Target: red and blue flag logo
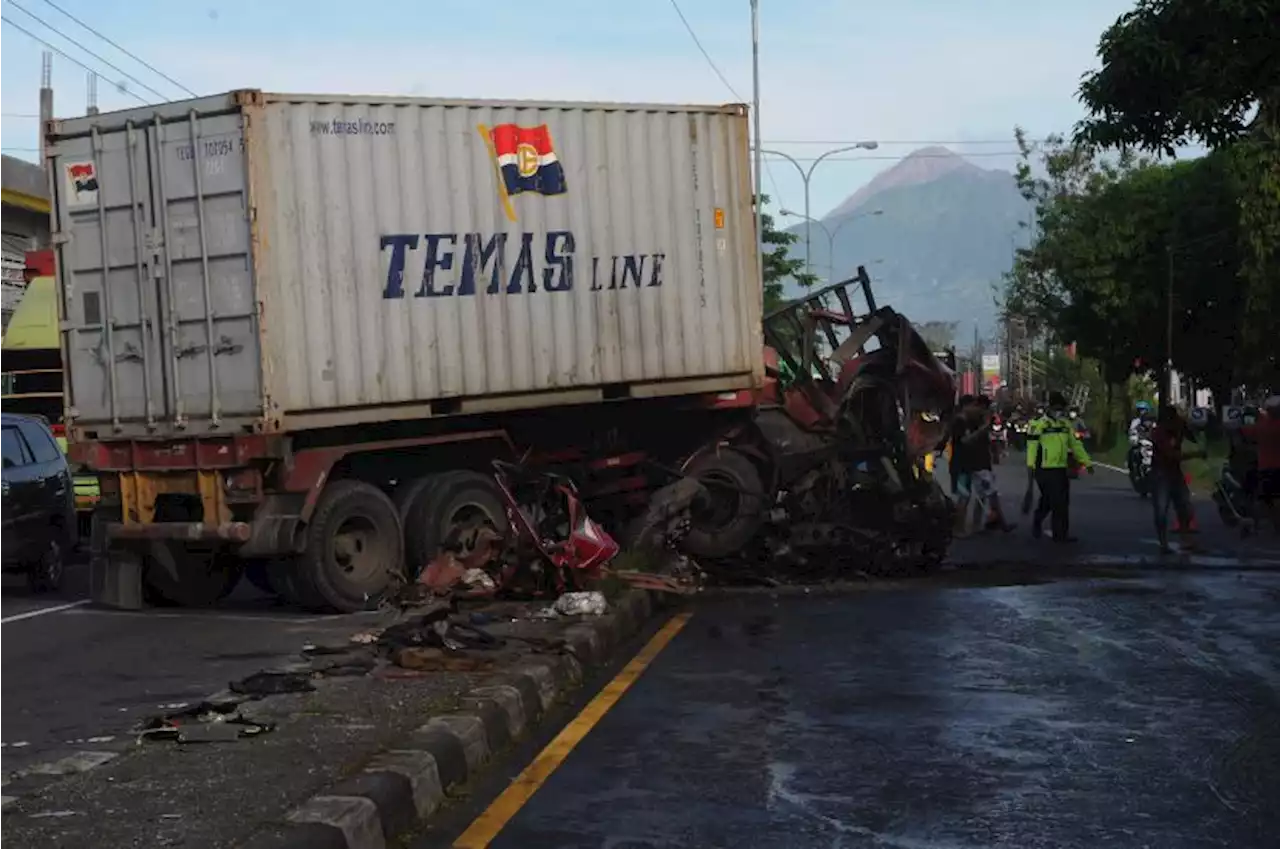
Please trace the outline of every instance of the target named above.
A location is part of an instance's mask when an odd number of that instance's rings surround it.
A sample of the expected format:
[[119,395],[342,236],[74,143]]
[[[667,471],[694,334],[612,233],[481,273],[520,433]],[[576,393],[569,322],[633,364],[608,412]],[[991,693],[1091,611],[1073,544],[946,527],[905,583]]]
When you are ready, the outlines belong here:
[[509,201],[511,197],[527,192],[533,192],[546,196],[564,194],[567,190],[563,167],[556,155],[548,128],[545,124],[534,127],[522,127],[516,124],[501,124],[490,128],[481,125],[477,128],[485,140],[499,176],[505,209],[510,219],[515,220],[514,210]]

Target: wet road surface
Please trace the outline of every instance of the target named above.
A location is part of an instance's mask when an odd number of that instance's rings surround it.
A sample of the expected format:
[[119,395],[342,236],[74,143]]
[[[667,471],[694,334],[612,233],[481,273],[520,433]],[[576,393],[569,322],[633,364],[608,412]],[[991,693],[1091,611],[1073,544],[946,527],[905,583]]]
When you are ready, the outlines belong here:
[[[778,598],[757,594],[706,601],[672,643],[490,844],[495,847],[940,847],[1274,847],[1280,823],[1280,574],[1242,574],[1164,574],[1137,580],[1074,580],[1027,586],[903,590]],[[419,846],[448,846],[457,833],[430,835]]]

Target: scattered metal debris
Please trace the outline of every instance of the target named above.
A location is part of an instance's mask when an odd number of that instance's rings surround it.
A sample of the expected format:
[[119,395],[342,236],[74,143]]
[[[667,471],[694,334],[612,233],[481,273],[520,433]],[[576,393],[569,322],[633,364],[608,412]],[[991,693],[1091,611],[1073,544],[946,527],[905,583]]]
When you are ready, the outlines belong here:
[[175,741],[180,744],[226,742],[253,737],[274,730],[276,724],[252,719],[243,712],[244,700],[235,699],[222,702],[203,702],[182,711],[151,718],[143,722],[136,730],[139,743],[151,741]]

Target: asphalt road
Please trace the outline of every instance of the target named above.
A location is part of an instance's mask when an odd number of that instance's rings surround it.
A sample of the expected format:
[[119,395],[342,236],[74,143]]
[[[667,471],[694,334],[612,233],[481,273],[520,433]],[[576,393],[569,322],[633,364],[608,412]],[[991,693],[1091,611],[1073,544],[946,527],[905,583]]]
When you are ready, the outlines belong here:
[[[777,598],[756,594],[709,601],[490,844],[494,849],[592,847],[971,847],[1234,847],[1273,847],[1280,821],[1274,802],[1280,798],[1280,575],[1177,573],[1139,580],[1072,580],[1025,586],[904,590]],[[456,834],[434,834],[419,846],[449,846]]]
[[[551,847],[894,847],[898,849],[1123,847],[1273,847],[1280,820],[1280,548],[1274,536],[1245,541],[1222,528],[1207,501],[1199,504],[1204,554],[1161,556],[1154,542],[1150,505],[1129,491],[1125,476],[1101,469],[1073,490],[1075,546],[1030,539],[1026,519],[1013,534],[989,534],[956,544],[960,563],[1020,563],[1022,575],[997,586],[927,583],[895,589],[826,594],[745,593],[702,600],[684,629],[488,844],[496,849]],[[530,746],[449,819],[421,837],[416,849],[450,847],[538,752]],[[1002,486],[1021,497],[1022,470],[1013,464],[1001,470]]]
[[[6,775],[79,752],[126,744],[137,721],[176,703],[193,701],[225,687],[228,682],[285,660],[306,643],[341,639],[364,624],[360,617],[319,617],[278,607],[244,588],[224,607],[210,611],[153,610],[136,613],[98,610],[86,605],[87,573],[83,566],[71,568],[65,593],[47,597],[29,594],[20,576],[6,576],[3,594],[3,768]],[[1223,570],[1234,574],[1235,570],[1280,568],[1280,545],[1274,537],[1245,541],[1223,530],[1207,505],[1201,504],[1202,542],[1209,555],[1158,557],[1148,505],[1129,491],[1123,475],[1101,470],[1095,478],[1082,480],[1073,493],[1074,529],[1082,541],[1073,547],[1029,539],[1025,518],[1013,535],[986,535],[956,544],[954,558],[961,566],[1006,562],[1037,566],[1057,561],[1138,568],[1153,565],[1172,570]],[[875,628],[865,632],[857,619],[841,630],[778,651],[794,651],[810,656],[803,678],[821,680],[828,664],[838,670],[853,657],[874,659],[873,653],[849,651],[851,646],[887,646]],[[711,629],[703,617],[718,616],[725,635],[765,612],[719,607],[700,614],[677,645]],[[660,688],[657,698],[681,716],[694,709],[681,700],[698,689],[692,679]],[[1011,465],[1002,470],[1002,484],[1013,507],[1020,498],[1021,469]],[[782,600],[777,621],[808,617],[809,602]],[[912,602],[898,608],[899,625],[910,632],[923,626]],[[660,660],[666,664],[672,654],[699,656],[704,647],[690,643],[687,650],[671,647]],[[952,636],[934,635],[939,640],[968,641],[972,635],[959,631]],[[726,701],[722,716],[737,716],[743,708]],[[850,611],[876,602],[850,598]],[[987,616],[982,604],[971,602],[976,616]],[[1248,581],[1265,581],[1267,575],[1249,573]],[[998,670],[1000,658],[990,656],[985,662]],[[942,597],[952,590],[920,590]],[[1051,643],[1039,650],[1051,656],[1056,649]],[[1039,587],[1021,590],[1035,598]],[[622,711],[634,696],[630,696],[615,710]]]
[[340,640],[361,626],[360,616],[318,616],[290,611],[253,592],[245,583],[225,605],[215,610],[156,609],[139,612],[100,610],[87,605],[88,568],[80,564],[69,569],[64,592],[56,595],[32,595],[20,576],[5,576],[3,603],[3,768],[6,775],[40,764],[130,741],[129,731],[143,718],[164,712],[166,705],[196,701],[226,687],[229,682],[287,660],[309,642]]

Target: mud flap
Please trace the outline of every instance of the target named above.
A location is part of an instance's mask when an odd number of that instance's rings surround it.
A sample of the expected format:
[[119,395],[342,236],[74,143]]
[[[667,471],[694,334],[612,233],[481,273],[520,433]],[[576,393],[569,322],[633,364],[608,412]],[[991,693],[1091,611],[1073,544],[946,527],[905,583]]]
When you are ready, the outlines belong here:
[[92,601],[96,604],[123,610],[141,610],[144,606],[142,579],[142,560],[135,552],[126,549],[108,550],[107,522],[95,521],[92,528],[90,551],[90,591]]

